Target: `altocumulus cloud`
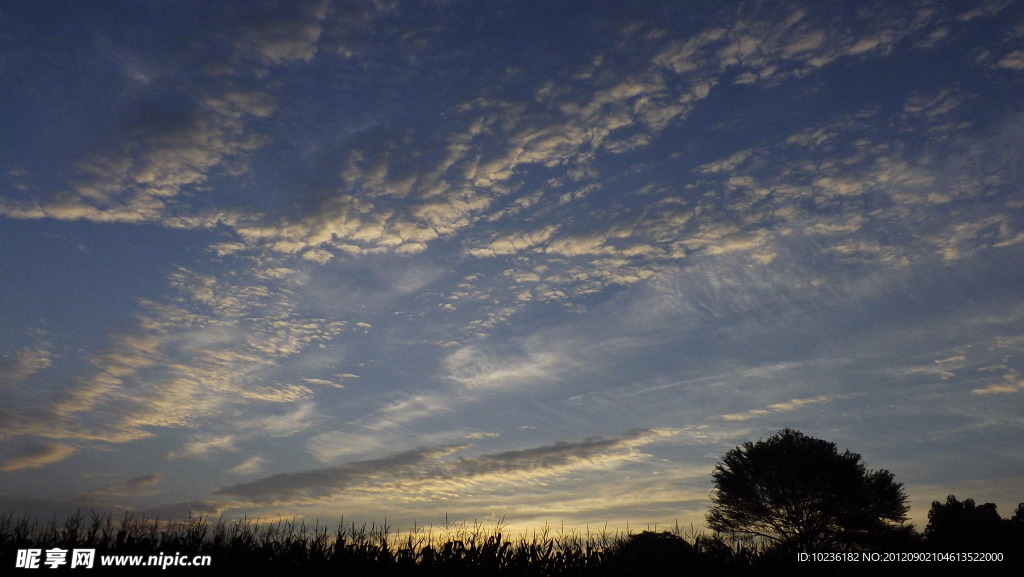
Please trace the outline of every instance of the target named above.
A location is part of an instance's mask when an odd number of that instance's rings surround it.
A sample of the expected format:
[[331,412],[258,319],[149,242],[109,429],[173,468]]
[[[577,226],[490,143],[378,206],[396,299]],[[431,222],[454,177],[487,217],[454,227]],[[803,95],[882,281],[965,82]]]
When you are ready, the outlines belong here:
[[[0,365],[0,465],[16,490],[136,504],[175,501],[165,509],[263,513],[280,503],[314,514],[376,515],[385,501],[410,518],[424,518],[441,496],[464,511],[568,513],[590,523],[618,505],[653,519],[705,498],[709,454],[776,427],[827,427],[873,453],[892,444],[895,464],[929,458],[914,439],[963,439],[1010,453],[1022,398],[1020,274],[1024,118],[1018,108],[1024,29],[1014,1],[950,3],[735,2],[647,2],[632,6],[481,4],[255,0],[245,3],[151,4],[131,13],[44,11],[27,2],[5,11],[5,32],[21,50],[5,52],[9,141],[0,171],[0,217],[7,220],[1,260],[39,274],[11,275],[4,297],[31,305],[6,307]],[[700,431],[699,449],[677,438],[640,453],[670,423]],[[126,246],[148,256],[145,268],[126,267]],[[936,458],[918,469],[938,479],[950,460]],[[120,296],[104,303],[93,284]],[[77,323],[90,315],[112,323]]]

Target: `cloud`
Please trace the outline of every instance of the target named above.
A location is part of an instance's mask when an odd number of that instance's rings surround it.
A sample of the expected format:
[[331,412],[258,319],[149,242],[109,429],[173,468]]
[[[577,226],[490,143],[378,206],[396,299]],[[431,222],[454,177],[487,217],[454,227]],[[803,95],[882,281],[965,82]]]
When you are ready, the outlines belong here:
[[629,451],[658,439],[673,436],[678,431],[666,430],[635,430],[613,439],[590,439],[572,443],[564,442],[551,445],[459,459],[449,476],[456,478],[470,477],[482,483],[491,478],[499,479],[520,474],[549,473],[568,467],[607,460],[632,459],[637,457]]
[[[800,131],[769,146],[736,152],[696,168],[702,179],[699,189],[710,191],[705,200],[681,199],[681,205],[701,214],[697,227],[679,229],[676,244],[688,253],[726,253],[735,250],[764,265],[779,255],[779,248],[798,239],[814,245],[816,251],[844,263],[902,268],[924,259],[961,260],[984,250],[1015,245],[1023,229],[1009,200],[1020,173],[1021,156],[1011,152],[1020,136],[1006,128],[1022,123],[1014,112],[990,128],[959,139],[956,146],[961,152],[949,155],[949,132],[965,111],[959,94],[942,89],[933,95],[911,95],[905,102],[903,112],[898,115],[907,127],[906,142],[921,140],[925,153],[910,156],[871,136],[869,128],[879,115],[873,110]],[[968,221],[950,207],[967,200],[975,203],[976,211]],[[870,211],[863,208],[868,203],[886,203],[887,211]],[[709,199],[717,198],[716,187],[730,192],[722,204]],[[908,238],[919,238],[922,242],[904,242]],[[823,155],[825,160],[808,162]]]
[[972,389],[970,393],[977,395],[1010,394],[1024,392],[1024,380],[1018,380],[1014,383],[1012,378],[1007,381],[1009,382],[992,384],[985,387]]
[[576,363],[562,352],[551,350],[528,349],[520,356],[496,356],[486,352],[475,346],[465,346],[449,354],[444,362],[448,374],[448,378],[469,390],[483,390],[492,389],[505,390],[538,385],[556,379],[574,367]]
[[235,446],[238,437],[231,435],[227,435],[218,437],[209,437],[186,443],[181,450],[170,453],[167,457],[172,459],[196,457],[203,458],[212,458],[215,454],[223,452],[233,452],[237,450]]
[[569,470],[600,466],[613,468],[618,463],[640,459],[636,449],[657,440],[675,435],[677,430],[636,430],[613,439],[592,439],[455,459],[447,458],[456,453],[467,450],[469,445],[415,449],[380,458],[348,463],[334,467],[274,475],[250,482],[228,486],[216,491],[215,495],[240,498],[254,504],[313,503],[336,498],[347,492],[376,492],[400,485],[407,493],[449,493],[468,484],[487,484],[493,482],[511,482],[525,477],[546,476]]
[[[75,438],[121,443],[152,436],[154,427],[186,428],[197,426],[229,407],[256,404],[289,404],[307,402],[314,393],[308,386],[280,382],[275,378],[278,364],[308,348],[332,339],[344,330],[345,322],[295,314],[294,278],[265,278],[227,274],[222,278],[180,269],[169,278],[178,295],[161,302],[143,301],[135,328],[113,337],[107,349],[90,359],[96,371],[56,394],[36,416],[14,415],[3,431],[10,436],[34,435],[50,438]],[[308,403],[295,413],[266,419],[264,431],[277,435],[294,434],[316,421]],[[179,456],[200,455],[204,449],[202,443],[184,448]]]
[[132,508],[136,511],[150,518],[157,519],[180,520],[204,518],[218,518],[223,515],[227,507],[224,503],[202,500],[192,500],[188,501],[172,503],[142,508]]
[[246,245],[244,243],[236,242],[227,242],[225,243],[218,243],[210,245],[207,249],[213,252],[219,257],[235,254],[246,249]]
[[[910,11],[891,11],[868,37],[856,27],[838,30],[827,14],[792,10],[781,19],[778,12],[748,9],[729,28],[713,27],[684,40],[649,45],[651,66],[625,76],[594,73],[595,63],[585,65],[587,84],[546,82],[535,88],[534,105],[527,107],[517,99],[497,97],[452,103],[448,133],[354,140],[346,145],[347,167],[341,171],[340,193],[326,197],[307,216],[278,216],[223,207],[207,213],[192,211],[174,199],[204,183],[215,168],[247,163],[246,156],[266,143],[253,135],[246,123],[274,114],[276,103],[268,93],[225,85],[194,99],[191,108],[140,133],[130,154],[115,150],[80,162],[86,183],[52,200],[34,204],[0,203],[0,209],[17,218],[53,218],[162,223],[168,226],[192,228],[230,227],[244,242],[221,242],[210,248],[222,257],[256,246],[326,265],[339,254],[420,253],[438,239],[452,236],[483,220],[514,214],[539,204],[534,190],[505,204],[498,199],[513,192],[515,184],[541,168],[572,167],[569,174],[598,176],[592,165],[598,150],[619,153],[646,146],[655,136],[686,116],[730,70],[743,70],[761,79],[808,73],[841,56],[884,52],[910,24],[923,26]],[[605,256],[603,262],[577,263],[578,273],[594,280],[578,290],[559,289],[538,293],[556,299],[643,279],[643,259],[678,258],[702,240],[667,246],[636,233],[616,240],[604,234],[575,234],[569,229],[557,238],[551,225],[527,233],[498,236],[485,245],[470,244],[466,251],[475,256],[511,255],[543,246],[554,256]],[[389,6],[332,7],[320,1],[263,6],[248,14],[239,28],[237,43],[243,53],[254,51],[270,67],[307,62],[321,54],[324,38],[364,28]],[[750,250],[756,262],[767,263],[774,253],[760,242],[756,251],[750,237],[716,245],[721,250]],[[422,154],[423,145],[444,142],[439,155]],[[172,114],[157,107],[155,117]]]
[[416,449],[376,459],[355,462],[340,466],[292,473],[277,474],[250,482],[233,485],[217,490],[214,494],[242,498],[254,503],[288,503],[322,499],[349,488],[370,482],[386,475],[412,476],[420,465],[444,455],[450,454],[459,448],[446,447],[438,449]]
[[496,239],[484,248],[470,249],[469,254],[480,257],[515,254],[530,249],[547,241],[557,229],[557,225],[549,225],[539,230],[528,232],[518,232]]
[[0,359],[0,390],[13,388],[29,377],[49,367],[53,361],[53,353],[46,348],[36,349],[25,347]]
[[[573,167],[567,172],[593,179],[599,174],[592,165],[598,151],[622,152],[644,146],[674,122],[687,118],[696,102],[708,98],[709,90],[732,75],[760,82],[810,74],[841,57],[865,57],[884,54],[904,36],[932,25],[933,12],[895,9],[868,18],[850,13],[851,26],[827,9],[770,10],[748,7],[727,19],[728,27],[713,26],[682,40],[644,41],[645,58],[653,65],[626,75],[610,73],[599,57],[582,68],[572,82],[545,82],[535,87],[531,106],[504,94],[451,103],[447,132],[375,139],[361,138],[344,143],[345,167],[335,195],[327,195],[308,215],[287,217],[222,207],[206,213],[193,211],[175,199],[203,184],[215,169],[247,164],[246,156],[266,144],[247,125],[276,113],[275,99],[267,92],[216,84],[209,94],[195,95],[183,112],[158,104],[129,152],[113,150],[80,161],[84,182],[49,201],[32,204],[0,202],[0,209],[18,218],[54,218],[163,223],[168,226],[198,228],[228,226],[245,242],[220,242],[211,247],[220,257],[259,247],[326,265],[340,254],[421,253],[435,240],[450,237],[478,223],[539,205],[533,189],[508,203],[499,200],[540,167]],[[644,259],[675,258],[707,246],[704,234],[653,242],[638,231],[615,242],[606,234],[556,233],[550,225],[522,234],[496,236],[486,244],[469,243],[468,254],[479,256],[511,255],[544,247],[554,256],[605,256],[603,263],[576,264],[578,273],[596,279],[578,291],[561,289],[539,293],[556,299],[643,279]],[[318,1],[262,5],[241,19],[234,42],[245,59],[252,53],[272,68],[308,62],[323,54],[323,43],[335,43],[352,31],[365,31],[378,14],[395,10],[394,6],[365,5],[340,7]],[[741,229],[711,245],[714,250],[745,250],[762,265],[774,257],[770,246]],[[817,187],[840,196],[863,192],[862,179],[820,174]],[[444,142],[437,155],[422,153],[424,145]],[[334,53],[350,53],[351,47],[334,46]]]
[[475,432],[464,435],[464,438],[468,440],[480,439],[493,438],[497,438],[501,436],[501,433],[491,432]]
[[233,467],[227,471],[229,474],[243,476],[249,476],[261,472],[265,467],[268,462],[267,459],[258,456],[254,456]]
[[1005,68],[1015,70],[1024,70],[1024,50],[1016,50],[1005,55],[997,62],[996,67]]
[[317,460],[326,463],[336,462],[341,459],[376,454],[392,450],[396,441],[409,439],[396,439],[380,430],[381,426],[375,426],[376,422],[372,422],[363,430],[333,431],[316,435],[306,441],[305,448]]
[[753,409],[741,413],[723,414],[720,418],[725,421],[745,421],[775,413],[792,411],[805,406],[812,405],[827,404],[854,397],[859,396],[859,394],[846,394],[842,395],[823,395],[811,398],[799,398],[769,405],[764,409]]
[[152,488],[161,482],[162,476],[159,472],[148,475],[132,478],[125,481],[102,486],[84,493],[80,498],[87,501],[100,500],[108,500],[114,498],[150,496],[156,492]]
[[[114,58],[121,81],[90,97],[107,101],[98,105],[104,123],[91,129],[89,144],[78,147],[84,152],[67,160],[74,173],[63,181],[38,187],[28,200],[0,199],[0,215],[22,219],[83,220],[102,223],[154,223],[173,228],[206,228],[236,221],[240,216],[225,206],[206,212],[193,206],[193,198],[206,198],[209,190],[204,187],[212,177],[221,175],[236,179],[248,173],[251,154],[269,141],[251,129],[251,123],[274,115],[277,105],[271,92],[237,78],[250,73],[261,74],[258,68],[267,62],[283,63],[312,57],[326,5],[319,3],[290,3],[264,11],[259,8],[245,14],[247,22],[240,25],[236,10],[215,8],[199,18],[218,22],[222,30],[211,38],[197,38],[180,46],[174,62],[150,63],[138,54],[146,52],[104,37],[100,27],[90,32],[89,43],[96,42],[107,48],[99,60]],[[224,39],[237,46],[233,54],[218,44]]]
[[23,447],[13,456],[0,465],[0,471],[16,471],[28,469],[40,468],[64,460],[76,452],[75,448],[62,444],[49,444],[33,443]]
[[240,48],[253,47],[269,64],[278,65],[296,61],[310,61],[317,53],[317,45],[323,31],[323,22],[328,14],[328,2],[321,0],[287,3],[284,11],[281,4],[257,5],[254,10],[246,11],[249,22],[242,26],[242,36],[244,40],[239,41]]
[[383,406],[372,415],[373,419],[366,426],[371,430],[392,429],[398,426],[429,416],[435,416],[452,410],[452,400],[450,394],[430,394],[419,393],[406,396]]
[[[401,395],[397,399],[387,402],[364,417],[348,422],[344,430],[332,431],[311,437],[306,443],[306,449],[318,460],[324,462],[336,462],[340,459],[377,454],[399,447],[409,446],[412,440],[408,435],[409,428],[417,421],[455,414],[459,406],[464,406],[477,401],[471,394],[454,394],[450,391],[436,392],[417,392]],[[464,435],[459,431],[421,435],[416,438],[421,443],[428,439],[435,444],[451,443],[462,439]]]
[[255,434],[267,435],[277,437],[287,437],[308,429],[316,425],[323,420],[323,416],[318,413],[314,401],[305,401],[284,414],[255,417],[236,424],[239,429],[250,430]]
[[320,264],[325,264],[333,259],[334,255],[330,252],[322,249],[309,249],[301,255],[303,259],[319,263]]
[[129,139],[131,144],[84,157],[77,162],[78,183],[48,199],[30,203],[0,200],[0,214],[19,219],[53,218],[59,220],[83,220],[105,223],[159,223],[172,228],[188,228],[206,225],[210,222],[190,215],[180,219],[172,200],[183,192],[205,182],[211,170],[230,161],[244,163],[246,155],[259,146],[261,141],[246,132],[244,121],[253,117],[266,116],[270,111],[269,97],[261,93],[243,93],[234,91],[189,104],[189,110],[182,112],[169,105],[164,109],[157,107],[140,116],[137,135]]
[[[328,387],[339,389],[346,388],[343,384],[338,383],[333,380],[313,378],[302,378],[303,381],[312,385]],[[357,378],[353,375],[338,375],[338,379],[351,378]]]

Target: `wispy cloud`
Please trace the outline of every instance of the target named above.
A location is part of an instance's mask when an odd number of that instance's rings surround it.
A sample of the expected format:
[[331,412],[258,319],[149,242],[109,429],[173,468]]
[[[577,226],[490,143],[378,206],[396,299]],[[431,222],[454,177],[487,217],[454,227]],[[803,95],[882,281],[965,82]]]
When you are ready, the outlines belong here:
[[847,394],[845,395],[826,395],[810,398],[799,398],[769,405],[763,409],[753,409],[740,413],[722,414],[720,418],[725,421],[745,421],[775,413],[793,411],[804,406],[826,404],[858,396],[860,394]]
[[638,430],[610,439],[593,439],[456,459],[447,458],[454,454],[469,449],[468,445],[411,450],[381,458],[353,462],[334,467],[275,475],[254,481],[225,487],[215,491],[216,495],[240,498],[255,504],[307,503],[333,499],[346,492],[379,491],[382,487],[401,486],[409,494],[450,492],[470,484],[485,484],[493,482],[513,482],[525,476],[548,476],[572,469],[605,466],[614,467],[616,463],[640,459],[637,448],[677,433],[671,430]]
[[1024,380],[1022,380],[1011,377],[1002,383],[995,383],[984,387],[972,389],[970,393],[977,395],[1010,394],[1024,392]]
[[318,42],[323,31],[324,20],[328,15],[328,3],[318,0],[291,3],[289,13],[283,14],[276,10],[268,10],[269,6],[257,6],[255,10],[248,15],[248,21],[243,26],[238,43],[241,50],[252,47],[271,65],[280,65],[295,61],[309,61],[317,54]]
[[323,421],[324,417],[317,410],[316,403],[306,400],[303,396],[303,402],[296,403],[294,408],[283,413],[256,417],[251,418],[245,421],[238,421],[234,426],[239,430],[245,431],[251,435],[264,435],[278,437],[287,437],[308,429],[317,425]]
[[46,348],[31,348],[25,347],[0,359],[0,390],[4,389],[13,388],[29,377],[49,367],[53,361],[53,353]]
[[264,457],[254,456],[229,469],[228,473],[235,475],[246,476],[253,475],[264,470],[268,461]]
[[197,457],[202,458],[210,458],[219,453],[237,451],[235,445],[237,438],[233,435],[216,437],[210,437],[188,442],[178,451],[174,451],[167,456],[172,459]]
[[[288,279],[250,279],[252,283],[236,284],[221,278],[180,270],[170,278],[179,295],[164,302],[143,301],[136,328],[114,338],[108,349],[91,359],[96,372],[52,398],[43,411],[46,418],[33,417],[30,423],[16,416],[4,431],[11,436],[34,435],[55,438],[82,438],[121,443],[151,436],[152,427],[192,427],[233,404],[288,404],[308,401],[314,392],[308,386],[278,382],[275,378],[276,363],[344,331],[346,322],[296,316]],[[296,414],[267,418],[263,431],[278,435],[292,434],[312,424],[315,411],[307,403]],[[201,454],[204,441],[200,441],[177,454]],[[107,415],[101,425],[92,417],[99,413]]]
[[557,378],[566,371],[571,370],[576,362],[560,351],[528,349],[523,356],[494,356],[474,346],[467,346],[459,349],[450,354],[445,361],[449,376],[453,381],[470,390],[487,389],[499,389],[504,390],[539,385]]
[[44,443],[33,443],[23,447],[0,465],[0,471],[16,471],[28,469],[40,468],[64,460],[76,452],[75,448],[64,444]]
[[214,494],[239,497],[255,503],[285,503],[324,499],[347,489],[364,485],[390,475],[413,476],[420,466],[432,460],[457,451],[461,447],[446,447],[444,448],[411,450],[381,458],[355,462],[342,466],[291,473],[283,473],[244,483],[221,488]]
[[101,486],[86,493],[81,497],[87,501],[118,499],[128,497],[148,496],[154,493],[153,487],[161,482],[162,476],[159,472],[148,475],[136,477],[124,481]]
[[176,228],[197,226],[203,219],[191,218],[179,219],[171,200],[185,190],[205,183],[210,171],[230,160],[241,159],[259,145],[259,141],[245,132],[243,118],[266,116],[271,108],[266,95],[229,92],[192,105],[192,109],[184,113],[171,110],[154,110],[138,128],[139,136],[134,139],[135,146],[112,150],[79,160],[77,166],[81,176],[78,185],[47,200],[30,203],[19,203],[0,199],[0,213],[12,218],[26,219],[45,218],[112,223],[116,222],[133,223],[155,222]]

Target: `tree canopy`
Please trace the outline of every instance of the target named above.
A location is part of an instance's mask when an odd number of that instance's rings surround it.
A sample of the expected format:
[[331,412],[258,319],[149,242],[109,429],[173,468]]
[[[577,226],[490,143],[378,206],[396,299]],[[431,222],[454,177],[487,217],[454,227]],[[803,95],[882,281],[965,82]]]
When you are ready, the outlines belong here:
[[960,501],[951,493],[944,504],[933,500],[928,516],[928,523],[924,532],[924,537],[932,548],[943,551],[1007,551],[1019,549],[1024,540],[1024,503],[1019,504],[1013,517],[1004,520],[998,512],[996,504],[990,502],[979,505],[971,498]]
[[861,455],[848,451],[838,452],[835,444],[786,428],[768,439],[746,443],[729,451],[713,470],[714,487],[711,508],[706,518],[712,530],[739,536],[759,537],[777,545],[791,546],[804,551],[837,545],[862,546],[882,533],[892,532],[907,518],[907,497],[890,472],[884,470],[869,471],[861,461]]

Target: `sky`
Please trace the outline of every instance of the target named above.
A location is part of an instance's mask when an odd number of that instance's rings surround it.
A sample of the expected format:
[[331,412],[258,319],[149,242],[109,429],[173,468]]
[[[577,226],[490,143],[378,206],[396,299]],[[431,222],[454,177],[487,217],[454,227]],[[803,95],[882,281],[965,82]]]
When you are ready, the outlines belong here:
[[715,465],[727,450],[790,427],[858,453],[869,469],[891,471],[910,497],[910,518],[923,530],[930,503],[950,495],[995,503],[1007,518],[1024,498],[1024,8],[1020,1],[784,2],[393,0],[200,2],[135,0],[75,3],[4,2],[0,15],[0,509],[47,516],[73,510],[125,510],[167,519],[199,515],[387,523],[400,529],[466,519],[515,527],[609,528],[704,527]]

